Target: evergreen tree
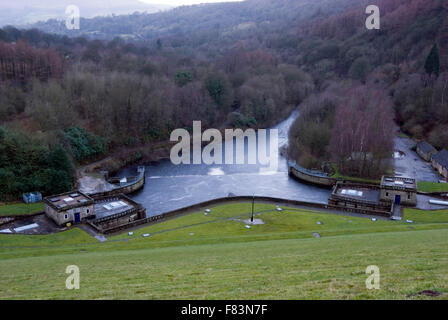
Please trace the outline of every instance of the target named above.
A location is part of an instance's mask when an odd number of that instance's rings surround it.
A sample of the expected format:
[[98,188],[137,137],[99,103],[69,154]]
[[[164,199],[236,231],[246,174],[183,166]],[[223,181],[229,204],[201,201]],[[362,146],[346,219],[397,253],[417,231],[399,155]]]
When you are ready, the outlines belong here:
[[434,44],[426,60],[425,65],[425,70],[429,75],[434,74],[438,77],[440,73],[440,64],[438,48],[437,44]]
[[49,167],[56,170],[60,170],[65,171],[69,173],[71,173],[73,169],[73,165],[65,149],[59,144],[58,143],[50,152],[48,156],[48,161]]
[[48,180],[49,185],[48,190],[49,193],[62,193],[68,191],[72,188],[73,182],[73,174],[72,176],[73,165],[65,149],[60,145],[58,145],[52,149],[48,156],[48,161],[49,169],[47,170]]
[[180,71],[175,74],[175,81],[178,86],[182,87],[189,83],[189,82],[193,81],[193,74],[192,76],[191,72],[187,71],[183,70],[185,71]]

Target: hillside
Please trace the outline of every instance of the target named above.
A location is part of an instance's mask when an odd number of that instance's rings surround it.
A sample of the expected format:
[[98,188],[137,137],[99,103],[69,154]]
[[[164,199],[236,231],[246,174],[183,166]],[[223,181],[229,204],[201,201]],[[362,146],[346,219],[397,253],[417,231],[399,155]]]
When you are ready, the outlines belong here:
[[73,186],[73,170],[76,166],[108,155],[118,148],[138,150],[129,158],[151,162],[155,146],[166,142],[174,128],[191,128],[193,120],[202,120],[204,128],[267,128],[285,119],[296,106],[301,105],[302,113],[291,129],[289,157],[306,168],[327,169],[336,167],[341,175],[375,179],[390,170],[395,125],[416,140],[427,140],[439,149],[448,148],[448,79],[447,66],[448,38],[446,21],[447,5],[444,0],[375,0],[381,9],[381,30],[365,29],[365,5],[371,1],[248,0],[242,2],[187,6],[160,13],[126,15],[82,20],[79,32],[66,30],[63,22],[49,21],[36,24],[42,30],[7,27],[0,30],[0,150],[8,150],[0,156],[0,199],[13,200],[22,192],[41,190],[45,195],[65,190]]
[[[376,178],[391,169],[387,163],[394,149],[395,124],[417,141],[427,140],[440,150],[448,147],[446,132],[448,124],[448,104],[445,98],[448,93],[448,62],[446,58],[448,33],[446,27],[447,3],[439,1],[398,1],[386,0],[378,2],[382,14],[380,30],[368,30],[360,23],[365,17],[361,10],[354,9],[316,21],[303,32],[303,39],[298,45],[298,64],[304,66],[304,70],[312,74],[320,89],[305,102],[301,116],[292,127],[290,137],[293,142],[290,147],[289,156],[305,167],[327,170],[328,161],[337,165],[340,171],[347,175]],[[437,68],[427,68],[431,56]]]
[[42,21],[52,19],[65,21],[65,10],[68,5],[76,4],[80,8],[80,12],[83,17],[88,19],[99,16],[105,16],[130,14],[136,12],[146,12],[151,13],[169,9],[171,6],[163,5],[157,5],[149,4],[136,0],[101,0],[97,1],[79,0],[75,1],[63,0],[54,1],[46,0],[17,0],[2,3],[0,14],[0,27],[7,25],[24,26]]
[[[257,205],[255,209],[265,224],[246,229],[243,222],[228,220],[249,218],[250,204],[230,204],[214,208],[208,217],[199,212],[135,231],[133,236],[123,235],[110,238],[101,244],[79,229],[48,236],[0,236],[1,299],[229,299],[416,299],[429,298],[416,294],[424,290],[433,290],[446,294],[438,298],[446,299],[448,291],[446,248],[448,241],[447,225],[448,221],[447,211],[432,212],[406,211],[405,218],[415,220],[414,224],[390,221],[373,221],[363,218],[347,217],[294,208],[278,213],[273,205]],[[81,274],[81,289],[75,292],[65,289],[65,267],[74,263],[79,266]],[[365,288],[366,268],[370,265],[378,265],[381,273],[381,289],[370,291]],[[321,238],[313,238],[314,231],[320,233]],[[145,233],[152,234],[147,238],[141,237]]]
[[260,34],[260,29],[273,29],[289,25],[311,17],[322,10],[326,15],[336,12],[340,12],[360,1],[356,0],[322,0],[318,2],[310,0],[246,0],[242,2],[216,3],[177,7],[169,11],[153,14],[137,14],[112,17],[100,17],[92,19],[81,19],[82,28],[78,30],[66,30],[64,22],[53,20],[38,23],[33,26],[46,32],[75,36],[86,34],[96,38],[109,39],[120,36],[141,40],[152,40],[162,37],[171,37],[178,45],[187,43],[193,40],[193,45],[210,44],[210,41],[222,40],[243,34]]

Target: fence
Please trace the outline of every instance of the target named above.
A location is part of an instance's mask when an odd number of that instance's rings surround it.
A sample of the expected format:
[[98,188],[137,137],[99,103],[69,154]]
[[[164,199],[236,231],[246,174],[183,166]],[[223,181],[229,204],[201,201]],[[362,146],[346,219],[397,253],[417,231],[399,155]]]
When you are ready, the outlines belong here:
[[24,202],[28,204],[30,203],[34,203],[42,201],[42,194],[39,192],[31,192],[29,193],[25,193],[23,194],[23,198]]

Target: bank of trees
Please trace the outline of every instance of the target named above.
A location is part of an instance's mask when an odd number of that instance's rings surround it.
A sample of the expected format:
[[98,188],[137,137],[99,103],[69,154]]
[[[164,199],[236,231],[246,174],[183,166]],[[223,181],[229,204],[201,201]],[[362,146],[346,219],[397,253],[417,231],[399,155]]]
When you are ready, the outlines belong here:
[[330,168],[329,163],[335,163],[341,173],[355,176],[376,177],[387,169],[388,164],[387,159],[391,157],[393,149],[394,124],[392,102],[384,90],[371,84],[363,85],[350,82],[342,84],[334,84],[328,87],[324,92],[311,96],[306,102],[302,109],[301,116],[293,125],[290,132],[291,143],[289,155],[303,166],[317,169]]
[[[14,167],[1,171],[5,179],[1,194],[17,196],[21,192],[36,190],[51,193],[68,190],[73,180],[73,170],[65,166],[61,172],[55,172],[48,157],[55,150],[66,153],[70,161],[77,165],[100,157],[116,147],[128,146],[133,147],[167,140],[174,129],[181,128],[190,129],[194,120],[202,120],[204,128],[242,127],[265,128],[277,123],[289,114],[313,89],[313,79],[296,65],[280,64],[275,56],[263,49],[249,49],[244,46],[223,51],[219,56],[212,59],[143,44],[130,44],[118,39],[109,41],[56,38],[52,38],[47,48],[41,48],[43,41],[33,41],[35,48],[21,39],[0,44],[0,61],[10,61],[13,72],[1,78],[0,93],[0,125],[4,126],[8,136],[20,137],[21,141],[31,141],[40,148],[40,157],[30,159],[26,146],[30,143],[5,143],[10,153],[16,153],[16,163],[29,162],[37,173],[29,174]],[[28,174],[27,180],[22,180],[22,174]],[[37,132],[40,140],[33,139]],[[34,37],[43,37],[39,32]]]
[[64,61],[62,57],[57,54],[55,50],[39,49],[34,48],[27,44],[24,40],[21,40],[13,44],[0,42],[0,80],[3,81],[10,80],[23,83],[33,78],[36,78],[40,80],[47,80],[54,77],[60,77],[62,74],[64,66]]
[[[443,0],[383,0],[378,2],[382,12],[381,30],[365,30],[365,6],[371,2],[354,0],[316,1],[303,2],[294,0],[249,0],[244,2],[182,8],[153,15],[140,14],[82,20],[82,29],[67,36],[65,25],[55,21],[38,24],[44,29],[58,32],[63,35],[48,34],[35,29],[21,30],[11,27],[0,28],[0,124],[10,138],[1,142],[12,152],[16,147],[19,163],[31,158],[19,145],[10,142],[13,136],[32,139],[44,156],[29,162],[47,169],[52,169],[47,156],[59,144],[75,165],[95,159],[119,146],[137,146],[166,140],[173,129],[180,128],[191,129],[193,120],[201,120],[204,128],[243,127],[266,128],[285,118],[295,106],[306,100],[300,117],[291,130],[290,156],[306,167],[319,168],[326,162],[336,162],[343,173],[373,176],[384,170],[384,162],[378,160],[391,151],[391,120],[394,116],[404,131],[419,139],[427,139],[438,147],[446,147],[448,129],[446,55],[448,51],[446,37],[446,6]],[[43,182],[51,178],[48,173],[30,176],[37,182],[33,185],[27,182],[13,188],[10,183],[2,186],[3,194],[14,193],[30,188],[46,190]],[[21,175],[16,167],[2,172],[6,181],[12,181]],[[98,39],[90,39],[80,34],[90,30]]]
[[0,197],[1,201],[13,200],[21,196],[22,193],[32,191],[39,191],[46,195],[67,191],[72,187],[73,181],[73,164],[65,148],[61,144],[47,145],[42,136],[32,137],[18,130],[11,130],[0,126]]
[[[300,49],[296,60],[312,75],[319,93],[312,96],[305,102],[301,116],[293,126],[290,135],[293,144],[289,151],[290,156],[305,167],[320,169],[327,163],[336,163],[341,173],[349,175],[376,177],[385,172],[393,147],[393,120],[409,135],[418,140],[427,139],[438,148],[447,148],[448,95],[446,54],[448,50],[447,41],[446,4],[441,0],[422,1],[383,0],[377,3],[381,11],[381,29],[368,31],[364,28],[365,15],[361,4],[332,15],[316,14],[316,18],[297,33],[304,37],[292,43]],[[283,55],[288,52],[282,47]],[[290,35],[284,35],[285,40]]]
[[404,132],[417,139],[426,139],[437,148],[448,148],[448,137],[447,133],[448,125],[448,73],[443,71],[438,78],[428,76],[424,74],[414,73],[403,76],[397,83],[392,92],[394,101],[397,121],[401,126]]

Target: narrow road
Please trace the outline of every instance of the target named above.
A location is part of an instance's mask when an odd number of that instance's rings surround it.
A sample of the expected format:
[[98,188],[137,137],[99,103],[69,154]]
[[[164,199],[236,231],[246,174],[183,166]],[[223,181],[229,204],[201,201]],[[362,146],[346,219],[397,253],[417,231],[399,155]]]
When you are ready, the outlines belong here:
[[100,242],[108,241],[107,240],[107,239],[103,234],[99,233],[90,226],[85,224],[81,224],[76,226],[81,229],[90,235],[95,238]]
[[437,182],[442,178],[432,167],[430,163],[425,161],[421,158],[412,149],[415,144],[413,140],[396,136],[394,139],[395,146],[395,150],[404,152],[403,156],[394,160],[395,175],[404,177],[408,177],[416,179],[418,181],[424,181]]

